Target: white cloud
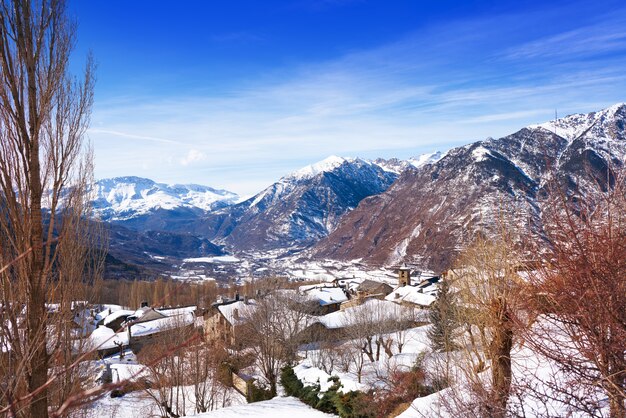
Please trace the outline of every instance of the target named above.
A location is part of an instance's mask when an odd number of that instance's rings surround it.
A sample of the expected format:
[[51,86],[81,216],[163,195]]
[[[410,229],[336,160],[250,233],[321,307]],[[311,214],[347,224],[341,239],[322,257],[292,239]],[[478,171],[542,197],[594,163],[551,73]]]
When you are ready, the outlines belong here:
[[187,166],[204,161],[208,158],[207,157],[206,154],[196,149],[191,149],[184,158],[181,159],[180,162],[183,166]]

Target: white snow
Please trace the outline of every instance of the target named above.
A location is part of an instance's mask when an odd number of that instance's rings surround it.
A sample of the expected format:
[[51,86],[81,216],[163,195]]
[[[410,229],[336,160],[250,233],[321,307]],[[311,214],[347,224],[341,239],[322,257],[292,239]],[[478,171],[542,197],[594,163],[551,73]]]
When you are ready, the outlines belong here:
[[306,179],[314,177],[319,174],[323,172],[328,172],[340,166],[346,162],[354,161],[354,158],[344,158],[332,155],[323,160],[311,165],[306,166],[290,174],[285,178],[302,179]]
[[183,261],[187,263],[234,263],[242,261],[234,256],[230,255],[226,255],[227,256],[204,257],[189,258],[185,258]]
[[228,304],[223,305],[219,305],[217,309],[221,312],[224,317],[231,325],[235,325],[243,323],[252,314],[256,308],[255,301],[251,299],[246,303],[243,301],[238,301]]
[[604,131],[603,122],[614,118],[617,111],[625,106],[626,103],[617,103],[603,110],[586,114],[573,114],[554,120],[543,123],[528,126],[528,128],[533,129],[541,128],[556,134],[571,141],[590,130],[593,137],[600,139],[605,139],[610,140],[611,135]]
[[113,312],[107,316],[106,317],[103,322],[104,325],[107,325],[113,322],[120,317],[132,315],[136,312],[134,311],[123,309],[121,309],[114,312]]
[[326,328],[331,329],[341,328],[351,326],[363,321],[385,322],[390,319],[399,319],[407,316],[408,312],[412,309],[384,300],[371,299],[364,302],[363,304],[338,311],[319,317],[318,321],[323,324]]
[[183,326],[195,324],[195,315],[192,313],[186,313],[180,315],[172,316],[140,323],[132,324],[130,332],[132,337],[144,336]]
[[251,418],[323,418],[334,417],[335,416],[315,410],[294,397],[277,397],[270,400],[244,405],[229,407],[198,415],[192,415],[189,417],[204,418],[240,418],[242,417]]
[[436,297],[429,294],[424,293],[420,292],[421,289],[415,286],[401,286],[396,289],[391,293],[385,297],[386,300],[398,303],[406,302],[421,306],[430,306],[436,299]]
[[411,158],[408,160],[410,164],[416,168],[419,168],[427,164],[431,164],[435,163],[444,157],[446,154],[439,151],[420,155],[417,157]]
[[112,329],[101,325],[92,332],[89,337],[89,342],[88,342],[90,349],[101,350],[111,349],[117,347],[120,343],[124,346],[128,346],[128,336],[127,332],[123,331],[119,333],[115,333]]
[[180,207],[198,208],[204,210],[211,210],[217,202],[232,204],[240,199],[236,194],[223,190],[218,190],[205,186],[191,184],[185,185],[169,185],[138,177],[118,177],[110,179],[104,179],[97,181],[91,194],[96,214],[105,217],[122,220],[127,219],[159,209],[172,209]]
[[302,293],[310,299],[315,300],[319,302],[320,306],[326,306],[326,305],[344,302],[348,300],[348,298],[342,289],[338,287],[331,287],[315,285],[310,286],[301,286],[299,290]]
[[489,156],[491,156],[491,151],[486,148],[482,146],[478,146],[472,151],[472,155],[477,162],[480,162],[485,160]]

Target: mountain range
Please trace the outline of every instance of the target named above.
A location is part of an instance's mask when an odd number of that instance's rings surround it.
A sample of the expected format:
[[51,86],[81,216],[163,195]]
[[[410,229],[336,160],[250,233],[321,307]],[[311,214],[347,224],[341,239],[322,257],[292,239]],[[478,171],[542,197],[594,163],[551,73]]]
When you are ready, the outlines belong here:
[[480,141],[451,150],[437,162],[414,169],[407,169],[387,191],[363,200],[358,208],[346,215],[335,230],[317,244],[309,255],[314,258],[327,258],[341,260],[361,259],[365,263],[393,265],[402,262],[409,262],[438,272],[451,266],[460,249],[470,241],[476,232],[492,231],[497,228],[502,207],[515,216],[503,221],[517,226],[524,225],[529,228],[541,228],[540,219],[541,207],[538,198],[544,190],[550,177],[556,175],[571,190],[588,188],[591,182],[605,183],[609,167],[623,167],[626,151],[626,104],[618,104],[598,112],[572,115],[552,122],[528,127],[502,138]]
[[[136,177],[98,180],[94,193],[94,208],[100,218],[128,232],[120,235],[133,238],[128,242],[143,242],[146,254],[157,255],[165,249],[182,257],[187,250],[191,256],[215,255],[223,252],[291,254],[317,259],[360,260],[368,264],[389,265],[407,262],[437,271],[447,268],[475,231],[488,231],[494,228],[499,207],[514,208],[515,218],[507,221],[540,229],[541,206],[538,199],[551,175],[561,176],[571,188],[585,187],[584,178],[591,176],[600,182],[609,166],[617,167],[623,165],[626,148],[626,105],[618,104],[598,112],[572,115],[539,125],[529,126],[502,138],[479,141],[441,153],[430,154],[408,160],[344,158],[334,156],[289,174],[251,198],[243,201],[234,193],[196,185],[167,185]],[[184,249],[177,251],[171,246],[176,242],[185,242]]]

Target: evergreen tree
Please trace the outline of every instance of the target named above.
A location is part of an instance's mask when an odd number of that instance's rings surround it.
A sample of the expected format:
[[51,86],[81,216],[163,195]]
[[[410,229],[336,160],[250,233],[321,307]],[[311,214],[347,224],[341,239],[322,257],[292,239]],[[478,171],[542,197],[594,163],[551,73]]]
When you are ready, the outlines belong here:
[[449,284],[447,280],[443,280],[440,285],[438,297],[434,304],[431,306],[430,315],[429,315],[432,326],[428,332],[428,336],[431,343],[431,348],[435,351],[441,351],[445,352],[454,350],[456,347],[454,340],[455,331],[459,328],[459,321],[457,308],[455,299],[455,295],[451,292]]

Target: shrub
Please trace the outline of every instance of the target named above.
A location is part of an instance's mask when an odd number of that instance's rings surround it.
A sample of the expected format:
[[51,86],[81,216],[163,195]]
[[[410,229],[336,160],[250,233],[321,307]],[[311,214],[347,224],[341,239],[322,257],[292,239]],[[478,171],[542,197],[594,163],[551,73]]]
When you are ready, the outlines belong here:
[[281,371],[280,381],[287,395],[299,398],[301,398],[304,387],[303,383],[298,379],[292,367],[286,365]]
[[376,418],[376,407],[373,401],[373,397],[363,392],[357,391],[351,391],[344,394],[337,394],[335,404],[338,414],[343,418]]

